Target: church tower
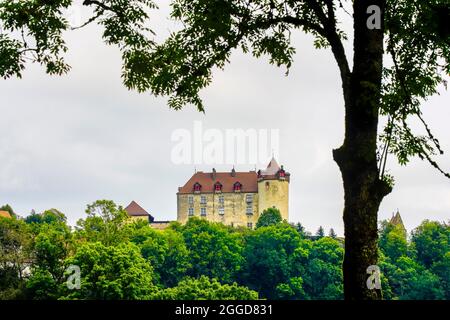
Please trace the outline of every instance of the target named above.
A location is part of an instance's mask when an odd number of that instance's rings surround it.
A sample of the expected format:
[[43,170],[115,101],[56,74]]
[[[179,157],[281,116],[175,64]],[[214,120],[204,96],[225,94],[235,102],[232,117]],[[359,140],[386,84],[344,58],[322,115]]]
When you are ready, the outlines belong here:
[[407,237],[407,231],[402,220],[399,210],[397,209],[396,215],[392,214],[392,219],[388,222],[395,226],[399,228],[402,232],[405,238]]
[[273,157],[265,170],[258,170],[258,213],[261,214],[266,209],[272,207],[279,209],[283,220],[289,221],[289,214],[288,210],[289,206],[289,186],[290,174],[284,170],[283,166],[279,166],[276,160]]

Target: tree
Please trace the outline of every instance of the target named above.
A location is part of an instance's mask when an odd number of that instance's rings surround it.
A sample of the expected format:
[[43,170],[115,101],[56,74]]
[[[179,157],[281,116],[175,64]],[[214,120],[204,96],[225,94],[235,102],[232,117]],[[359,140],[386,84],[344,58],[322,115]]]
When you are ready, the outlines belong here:
[[128,243],[124,243],[114,246],[106,246],[99,242],[87,243],[80,246],[74,256],[70,258],[66,261],[66,265],[74,265],[79,266],[81,273],[81,286],[79,290],[69,290],[65,287],[66,293],[63,299],[82,299],[115,300],[119,299],[134,300],[148,299],[156,290],[153,280],[153,270],[151,266],[140,254],[140,250],[136,245]]
[[191,218],[182,229],[182,234],[185,240],[186,246],[190,252],[190,263],[192,267],[188,270],[188,275],[196,278],[202,275],[217,279],[222,283],[232,283],[236,278],[236,276],[241,269],[243,264],[243,240],[237,232],[232,232],[231,228],[229,228],[220,223],[212,223],[202,219],[196,218]]
[[303,279],[300,277],[294,277],[288,280],[290,281],[287,283],[278,284],[276,288],[276,296],[281,299],[286,300],[296,300],[303,299],[307,296],[303,288]]
[[297,298],[302,298],[303,292],[298,281],[293,279],[300,277],[304,274],[304,269],[309,253],[310,241],[301,238],[297,231],[287,223],[279,223],[279,224],[258,228],[247,236],[244,254],[246,264],[242,274],[242,283],[252,289],[260,293],[264,298],[275,299],[288,298],[288,295],[298,295]]
[[319,238],[319,239],[324,237],[325,236],[325,232],[323,227],[321,226],[320,226],[317,231],[316,233],[316,237]]
[[29,268],[31,273],[26,285],[28,298],[41,300],[44,299],[57,299],[60,293],[59,288],[63,281],[65,268],[64,264],[64,260],[69,257],[72,250],[72,235],[70,227],[67,224],[67,218],[63,213],[55,209],[49,209],[40,214],[33,212],[28,216],[24,220],[28,225],[33,237],[30,247],[30,262],[32,262]]
[[48,271],[55,281],[59,281],[62,279],[64,272],[63,265],[63,261],[69,256],[72,237],[69,227],[62,231],[50,226],[43,229],[34,239],[33,249],[34,267]]
[[268,208],[263,211],[260,216],[257,222],[256,227],[257,228],[267,226],[274,225],[281,222],[282,220],[281,214],[279,210],[277,208],[273,207],[272,208]]
[[401,256],[394,264],[390,263],[383,263],[383,272],[389,280],[389,284],[393,292],[399,299],[410,300],[437,300],[445,298],[445,294],[438,277],[422,266],[409,257]]
[[334,239],[337,238],[337,234],[335,232],[333,228],[330,228],[328,236]]
[[440,278],[444,292],[445,292],[445,298],[446,300],[450,300],[450,251],[448,251],[445,255],[442,261],[435,262],[432,267],[432,272]]
[[133,230],[130,237],[131,241],[139,246],[142,256],[150,262],[154,269],[155,275],[159,283],[165,287],[172,287],[178,284],[178,282],[184,278],[186,274],[191,267],[190,260],[190,253],[185,244],[182,234],[171,229],[161,230],[156,230],[146,224]]
[[[146,26],[148,10],[156,7],[151,0],[136,0],[132,1],[110,0],[95,1],[85,0],[82,4],[93,9],[93,16],[84,25],[96,21],[104,27],[103,38],[107,44],[117,45],[122,52],[124,85],[140,92],[149,90],[156,95],[169,95],[169,107],[179,109],[186,104],[194,104],[201,112],[205,109],[198,92],[211,83],[213,68],[222,68],[229,60],[232,50],[238,48],[257,57],[268,55],[272,64],[290,68],[295,52],[290,40],[291,31],[298,29],[315,37],[314,45],[318,48],[330,48],[339,69],[345,108],[345,134],[342,146],[332,151],[342,175],[344,191],[345,258],[344,263],[344,285],[347,299],[376,299],[381,297],[380,290],[368,290],[366,268],[377,263],[377,213],[381,200],[392,191],[393,178],[385,172],[388,152],[395,154],[401,164],[406,164],[412,156],[419,156],[450,178],[431,157],[435,151],[442,153],[438,140],[434,137],[422,116],[420,105],[423,100],[434,94],[450,72],[450,60],[448,20],[450,14],[446,0],[425,1],[419,0],[359,0],[351,1],[315,0],[296,1],[284,0],[264,1],[247,0],[243,1],[215,0],[212,6],[210,0],[173,0],[171,17],[180,22],[183,28],[171,34],[165,42],[156,44]],[[4,0],[0,5],[0,18],[7,32],[0,34],[0,75],[4,77],[21,76],[27,58],[45,66],[48,74],[63,74],[70,68],[61,57],[67,49],[61,34],[69,28],[60,11],[70,5],[71,0],[56,0],[49,4],[44,2]],[[343,43],[348,37],[339,27],[338,17],[343,16],[351,7],[353,20],[353,63],[349,64]],[[417,136],[406,120],[416,116],[424,126],[427,135]],[[387,116],[387,124],[380,137],[378,133],[379,115]],[[393,63],[383,65],[383,52]]]
[[324,299],[337,300],[343,298],[342,273],[342,262],[344,255],[344,250],[342,247],[341,243],[334,239],[327,237],[323,237],[318,240],[312,242],[312,243],[304,276],[304,289],[310,299]]
[[38,225],[47,224],[61,224],[65,225],[67,221],[67,219],[65,215],[61,212],[56,209],[49,209],[40,214],[36,213],[34,210],[26,217],[25,217],[24,221],[29,224],[34,224]]
[[25,289],[26,271],[27,263],[30,258],[31,234],[27,226],[22,220],[0,217],[0,300],[7,299],[21,299],[25,298]]
[[161,290],[156,293],[152,296],[152,299],[163,300],[258,300],[258,293],[242,286],[237,285],[237,283],[227,284],[222,284],[215,279],[210,279],[204,275],[196,279],[188,277],[179,282],[177,286]]
[[406,236],[400,225],[394,225],[384,220],[381,224],[381,228],[379,238],[379,246],[383,253],[393,261],[395,261],[402,256],[408,256],[408,245],[407,241]]
[[124,229],[125,222],[128,218],[128,214],[126,212],[121,206],[117,206],[112,200],[98,200],[87,206],[86,212],[88,217],[84,220],[80,219],[77,223],[77,237],[86,239],[94,242],[99,241],[106,245],[111,245],[122,242],[123,240],[127,238],[127,233],[125,227]]
[[425,220],[416,229],[412,231],[412,242],[414,245],[417,252],[417,260],[429,269],[434,263],[444,260],[444,256],[449,252],[450,244],[450,225],[443,223]]
[[38,300],[54,300],[58,299],[60,295],[60,291],[59,289],[60,283],[57,282],[49,271],[44,269],[34,269],[33,273],[28,280],[26,284],[27,291],[27,295],[29,299]]

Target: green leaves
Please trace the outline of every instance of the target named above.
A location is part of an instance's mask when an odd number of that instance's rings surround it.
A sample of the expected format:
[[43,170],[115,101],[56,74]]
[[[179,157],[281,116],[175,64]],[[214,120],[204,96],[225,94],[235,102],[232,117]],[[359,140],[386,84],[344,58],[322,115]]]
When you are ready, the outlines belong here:
[[[72,29],[77,29],[82,26],[71,27],[63,14],[72,4],[72,0],[57,0],[47,1],[23,0],[19,1],[11,0],[3,0],[0,4],[0,27],[0,76],[7,78],[14,76],[21,77],[26,61],[38,63],[44,66],[47,73],[53,75],[61,75],[66,73],[71,69],[64,59],[64,54],[68,49],[63,38],[63,32]],[[110,45],[116,45],[124,54],[124,65],[128,64],[126,58],[138,51],[149,51],[153,44],[152,37],[153,33],[147,26],[149,18],[148,11],[157,8],[153,1],[147,0],[85,0],[82,4],[92,8],[92,16],[83,26],[95,21],[103,27],[103,40]]]
[[112,200],[99,200],[87,206],[86,212],[88,216],[85,220],[81,219],[77,222],[77,230],[76,237],[78,238],[101,242],[106,245],[112,245],[120,242],[127,238],[126,229],[122,228],[128,218],[128,214],[126,212],[121,206],[117,206]]
[[444,256],[450,251],[450,226],[444,223],[442,223],[425,220],[418,228],[416,228],[412,234],[412,241],[414,244],[417,251],[417,257],[420,262],[427,267],[431,266],[436,262],[444,260]]
[[152,296],[152,299],[165,300],[258,300],[258,293],[247,288],[239,285],[235,282],[230,285],[228,284],[222,284],[216,279],[210,279],[205,276],[201,276],[198,278],[186,278],[178,283],[178,285],[174,287],[161,290]]
[[0,34],[0,74],[4,79],[14,76],[21,78],[21,72],[25,67],[25,60],[23,56],[20,51],[21,47],[21,43],[17,40],[12,39],[4,34]]
[[[117,229],[106,228],[104,224],[113,223],[120,212],[112,201],[101,200],[89,205],[87,212],[89,216],[86,220],[95,218],[95,223],[89,224],[93,233],[71,232],[64,215],[55,209],[48,210],[41,214],[33,214],[26,218],[26,222],[21,219],[0,218],[0,299],[206,299],[343,299],[342,263],[344,254],[343,241],[324,236],[319,239],[306,233],[301,226],[296,227],[280,221],[255,229],[238,229],[196,218],[191,219],[186,225],[174,224],[166,230],[155,230],[144,221],[116,224]],[[380,230],[380,267],[382,271],[382,284],[386,299],[448,299],[450,292],[450,256],[449,245],[450,237],[448,224],[430,221],[425,221],[412,232],[411,242],[407,243],[405,230],[385,222]],[[66,285],[68,275],[64,273],[69,265],[79,266],[81,274],[81,289],[71,290]],[[115,238],[114,242],[98,240]]]
[[[434,154],[443,152],[437,139],[432,133],[422,116],[421,104],[429,97],[437,93],[438,88],[446,85],[450,69],[450,37],[442,22],[443,16],[448,15],[448,3],[444,0],[423,1],[415,0],[404,0],[400,1],[388,1],[386,13],[387,53],[392,61],[384,69],[382,96],[381,114],[388,116],[389,120],[379,140],[387,147],[383,154],[387,152],[393,153],[402,165],[408,163],[411,157],[416,156],[428,161],[431,165],[450,178],[449,174],[444,172],[432,158]],[[408,121],[413,116],[424,126],[425,134],[419,135],[413,132]]]
[[394,225],[385,221],[382,223],[382,227],[380,231],[379,244],[382,255],[380,266],[382,269],[386,282],[383,286],[383,291],[386,288],[390,298],[408,299],[443,299],[450,296],[449,281],[447,274],[449,263],[448,257],[450,253],[449,248],[450,235],[448,224],[424,220],[420,226],[413,230],[410,243],[407,242],[405,231],[398,225]]
[[243,248],[243,242],[238,233],[232,232],[226,227],[219,223],[210,223],[204,220],[192,218],[182,227],[181,232],[184,238],[187,248],[190,252],[190,260],[192,267],[187,274],[194,277],[205,275],[211,278],[216,278],[223,283],[232,283],[242,268],[243,260],[242,252]]
[[407,236],[402,229],[400,225],[394,225],[386,221],[383,221],[379,237],[379,247],[383,252],[391,261],[395,261],[402,256],[407,255],[408,251]]
[[105,246],[99,242],[95,243],[88,243],[79,247],[74,256],[67,261],[67,265],[76,265],[80,267],[82,277],[81,282],[81,289],[68,292],[65,298],[68,299],[148,299],[152,293],[156,290],[153,283],[153,270],[151,266],[140,254],[138,247],[130,243],[123,243],[116,246]]
[[257,222],[256,227],[257,228],[266,226],[275,225],[283,220],[282,219],[281,214],[279,210],[275,208],[268,208],[262,212]]
[[13,76],[21,77],[25,64],[26,59],[44,65],[48,74],[62,75],[67,72],[70,68],[64,61],[62,55],[68,50],[62,37],[62,32],[68,29],[68,24],[66,20],[63,16],[63,10],[68,8],[72,1],[68,0],[41,1],[25,0],[21,1],[7,0],[3,0],[0,4],[0,22],[4,28],[0,28],[0,76],[6,78]]
[[168,106],[177,110],[188,104],[192,104],[200,111],[204,111],[204,106],[200,96],[200,91],[211,83],[212,70],[216,68],[222,69],[229,60],[232,50],[240,48],[245,52],[251,52],[256,58],[267,54],[270,63],[280,66],[290,67],[296,50],[290,44],[291,29],[301,28],[318,36],[319,23],[308,6],[295,3],[276,1],[269,3],[265,1],[191,0],[174,0],[172,4],[172,17],[183,25],[182,29],[174,33],[164,42],[153,47],[149,52],[125,52],[124,59],[123,79],[126,86],[141,92],[149,90],[156,95],[169,96]]
[[130,238],[132,242],[137,244],[141,251],[141,255],[153,266],[155,273],[155,277],[160,285],[164,287],[169,287],[176,286],[181,279],[185,277],[191,267],[190,258],[190,253],[181,234],[170,229],[162,231],[156,230],[147,225],[136,229],[131,225],[132,230]]

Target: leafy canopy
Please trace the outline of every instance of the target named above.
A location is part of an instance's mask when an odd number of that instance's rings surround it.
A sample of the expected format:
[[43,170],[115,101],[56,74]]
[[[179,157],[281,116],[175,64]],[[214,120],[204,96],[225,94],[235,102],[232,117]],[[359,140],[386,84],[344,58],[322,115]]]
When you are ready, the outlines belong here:
[[263,211],[260,216],[257,222],[256,227],[257,228],[267,226],[274,225],[281,222],[282,220],[281,214],[279,210],[277,208],[273,207],[272,208],[268,208]]

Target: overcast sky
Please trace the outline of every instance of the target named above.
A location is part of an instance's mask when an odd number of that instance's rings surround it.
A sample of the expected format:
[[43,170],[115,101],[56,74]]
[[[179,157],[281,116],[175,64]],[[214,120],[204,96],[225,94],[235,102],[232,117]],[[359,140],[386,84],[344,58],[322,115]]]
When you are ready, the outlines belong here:
[[[295,32],[293,38],[297,53],[288,77],[284,76],[285,70],[269,65],[266,58],[257,60],[236,50],[224,71],[215,71],[212,85],[201,93],[207,108],[205,114],[198,113],[192,106],[176,112],[167,108],[166,99],[129,91],[122,85],[120,77],[121,62],[118,48],[105,46],[101,41],[101,29],[94,25],[66,35],[70,50],[66,59],[73,68],[67,76],[50,78],[38,65],[30,65],[22,79],[0,80],[0,204],[9,203],[20,215],[27,215],[34,208],[37,212],[56,207],[66,214],[71,224],[83,217],[86,205],[98,199],[111,199],[124,206],[134,199],[159,220],[176,220],[176,192],[194,172],[194,164],[175,164],[171,159],[171,151],[175,144],[170,137],[176,129],[192,130],[196,120],[201,121],[204,129],[279,129],[280,138],[279,161],[291,173],[290,194],[290,222],[300,222],[313,233],[321,224],[327,231],[331,226],[342,236],[343,189],[339,170],[332,158],[332,149],[341,146],[344,130],[344,113],[340,79],[336,65],[328,50],[314,50],[310,37]],[[396,181],[395,190],[383,201],[379,214],[379,220],[389,218],[398,208],[409,231],[425,219],[442,221],[450,219],[450,181],[422,161],[415,160],[406,167],[399,167],[391,156],[388,166]],[[450,125],[450,93],[441,89],[441,95],[431,98],[424,106],[424,116],[448,153],[438,159],[446,171],[450,170]],[[162,37],[173,27],[167,19],[167,7],[154,16],[155,31]],[[254,170],[254,162],[236,166],[236,170]],[[231,165],[215,164],[217,170],[231,170]],[[211,171],[212,165],[196,165],[198,170]]]

